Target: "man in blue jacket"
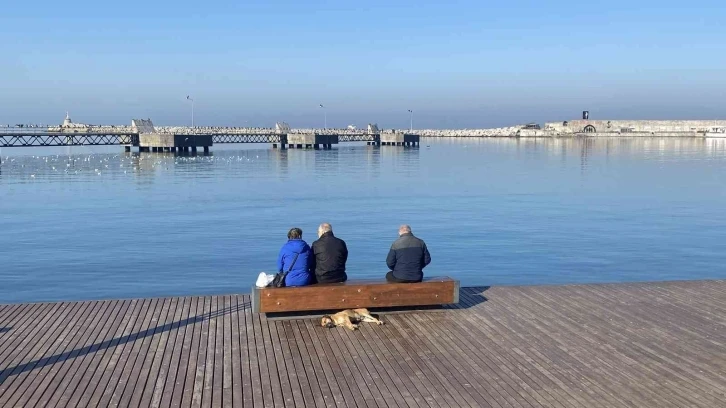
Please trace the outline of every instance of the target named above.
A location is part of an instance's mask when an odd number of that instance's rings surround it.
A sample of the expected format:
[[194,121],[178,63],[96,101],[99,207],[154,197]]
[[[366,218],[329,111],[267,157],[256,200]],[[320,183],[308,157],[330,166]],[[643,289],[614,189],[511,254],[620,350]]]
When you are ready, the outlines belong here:
[[410,283],[421,282],[423,278],[423,268],[427,266],[431,261],[430,254],[424,241],[414,236],[409,225],[403,225],[398,229],[399,237],[392,245],[389,251],[386,262],[391,271],[386,274],[387,281],[401,283]]
[[288,272],[285,279],[285,286],[304,286],[314,283],[311,267],[313,263],[312,252],[310,247],[302,238],[302,230],[298,228],[292,228],[288,233],[288,240],[281,249],[278,258],[277,264],[278,272]]

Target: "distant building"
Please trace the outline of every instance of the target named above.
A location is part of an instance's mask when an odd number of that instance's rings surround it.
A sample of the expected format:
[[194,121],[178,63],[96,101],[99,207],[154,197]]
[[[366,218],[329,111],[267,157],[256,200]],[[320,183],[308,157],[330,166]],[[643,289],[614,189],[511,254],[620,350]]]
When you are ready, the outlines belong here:
[[76,132],[80,130],[84,130],[88,128],[89,126],[85,124],[75,123],[73,123],[70,117],[68,111],[65,118],[60,126],[61,131],[71,131]]

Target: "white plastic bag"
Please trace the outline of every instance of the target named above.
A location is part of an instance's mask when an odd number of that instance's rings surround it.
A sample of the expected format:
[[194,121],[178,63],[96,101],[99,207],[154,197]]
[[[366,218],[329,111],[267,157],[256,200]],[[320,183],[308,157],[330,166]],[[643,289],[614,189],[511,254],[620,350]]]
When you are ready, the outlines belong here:
[[267,274],[263,272],[261,272],[258,277],[256,281],[256,287],[261,288],[263,288],[270,284],[274,279],[275,275]]

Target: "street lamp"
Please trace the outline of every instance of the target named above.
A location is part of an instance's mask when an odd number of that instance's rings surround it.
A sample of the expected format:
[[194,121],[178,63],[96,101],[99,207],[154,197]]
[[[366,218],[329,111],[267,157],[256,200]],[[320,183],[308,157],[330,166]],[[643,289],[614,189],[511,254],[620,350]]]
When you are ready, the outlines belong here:
[[324,129],[327,129],[327,112],[322,104],[319,105],[319,106],[324,112]]
[[410,131],[412,134],[413,122],[413,111],[409,109],[408,111],[410,114]]
[[192,128],[194,128],[194,99],[192,99],[188,94],[186,98],[186,99],[190,101],[191,101],[192,107]]

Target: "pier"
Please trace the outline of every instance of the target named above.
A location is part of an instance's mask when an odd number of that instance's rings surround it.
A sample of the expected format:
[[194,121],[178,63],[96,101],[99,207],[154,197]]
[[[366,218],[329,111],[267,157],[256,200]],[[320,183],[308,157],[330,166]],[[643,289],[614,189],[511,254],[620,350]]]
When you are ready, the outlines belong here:
[[140,152],[164,152],[195,153],[201,148],[206,155],[214,144],[231,144],[262,143],[271,144],[272,148],[331,149],[333,145],[345,142],[365,142],[369,145],[379,146],[384,145],[412,147],[420,145],[420,136],[415,134],[407,134],[400,132],[382,132],[374,125],[370,125],[365,132],[339,129],[306,131],[302,130],[293,130],[288,127],[271,129],[253,128],[205,127],[199,128],[155,127],[150,120],[132,120],[132,126],[93,126],[73,124],[67,115],[63,125],[55,127],[37,128],[30,127],[0,128],[0,147],[85,146],[112,145],[121,145],[128,153],[135,147]]
[[439,310],[383,315],[385,326],[364,325],[357,331],[321,328],[318,319],[272,320],[251,312],[249,295],[233,295],[0,305],[0,407],[105,407],[109,406],[216,407],[700,407],[726,406],[726,280],[588,285],[462,288],[460,304]]

